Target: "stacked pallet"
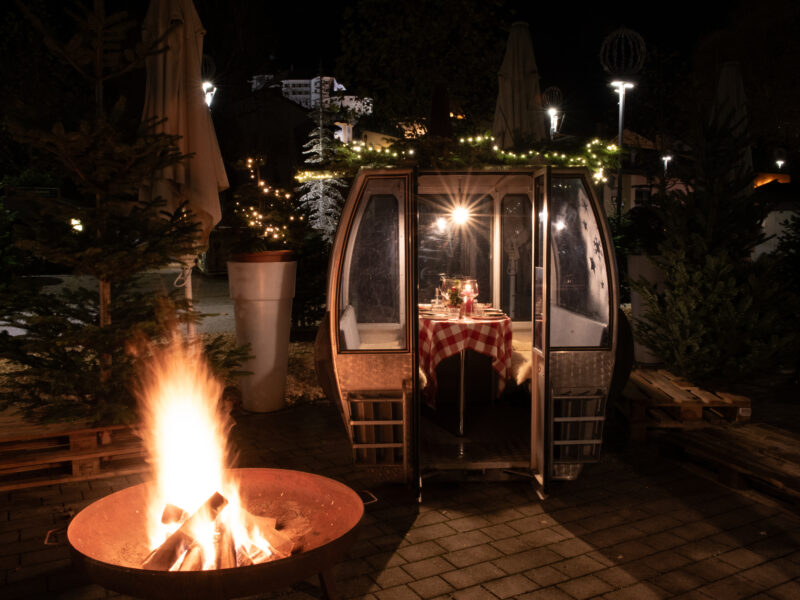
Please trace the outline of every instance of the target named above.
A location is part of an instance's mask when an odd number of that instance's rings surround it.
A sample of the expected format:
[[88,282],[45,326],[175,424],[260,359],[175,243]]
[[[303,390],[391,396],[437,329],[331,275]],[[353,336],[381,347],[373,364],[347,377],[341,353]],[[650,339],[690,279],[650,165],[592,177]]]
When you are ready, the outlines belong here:
[[767,492],[789,503],[795,511],[800,510],[800,434],[765,424],[749,424],[738,428],[714,428],[701,431],[685,431],[677,430],[665,431],[658,437],[661,443],[678,449],[687,458],[692,459],[706,469],[714,472],[720,481],[732,487],[741,489],[750,487]]
[[640,369],[632,370],[627,386],[623,393],[625,404],[623,411],[629,422],[631,438],[638,441],[644,439],[647,428],[667,428],[688,429],[706,427],[712,424],[742,423],[749,421],[751,414],[751,403],[749,398],[725,392],[713,392],[699,387],[663,369]]
[[44,425],[27,423],[14,413],[0,413],[0,491],[10,490],[139,473],[147,470],[141,441],[128,426],[87,427],[83,423]]

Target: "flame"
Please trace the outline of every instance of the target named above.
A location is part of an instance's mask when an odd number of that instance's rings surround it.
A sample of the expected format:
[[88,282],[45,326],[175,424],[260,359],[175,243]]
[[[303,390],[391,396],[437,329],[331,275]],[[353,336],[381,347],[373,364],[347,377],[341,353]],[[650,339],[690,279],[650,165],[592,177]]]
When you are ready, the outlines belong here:
[[[269,544],[257,530],[247,530],[240,503],[238,484],[227,472],[231,455],[227,437],[234,422],[221,403],[223,386],[212,374],[198,344],[189,344],[176,336],[167,347],[151,350],[152,358],[144,374],[139,397],[143,423],[142,438],[154,471],[154,480],[147,508],[148,537],[151,551],[158,546],[181,525],[176,523],[166,525],[161,522],[164,507],[171,504],[192,515],[217,491],[229,502],[216,518],[229,528],[235,541],[237,557],[243,548],[254,562],[260,562],[254,555],[263,556],[262,561],[271,555]],[[215,569],[215,544],[218,540],[219,532],[214,522],[204,521],[190,532],[203,549],[203,569]],[[171,569],[177,569],[184,557],[180,557]]]

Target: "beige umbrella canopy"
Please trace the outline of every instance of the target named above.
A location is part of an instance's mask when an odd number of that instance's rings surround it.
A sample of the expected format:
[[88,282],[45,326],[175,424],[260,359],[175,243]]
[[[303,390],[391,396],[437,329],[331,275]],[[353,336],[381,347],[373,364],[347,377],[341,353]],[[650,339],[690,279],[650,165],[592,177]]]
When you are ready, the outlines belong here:
[[505,149],[511,148],[521,138],[528,140],[537,141],[545,139],[546,135],[538,71],[528,24],[524,22],[515,22],[511,28],[505,56],[498,75],[499,89],[492,132],[498,145]]
[[172,212],[185,200],[201,226],[200,244],[207,245],[210,232],[222,217],[218,193],[229,186],[209,109],[205,102],[201,77],[202,45],[205,32],[192,0],[152,0],[143,25],[143,39],[146,45],[166,34],[173,27],[165,41],[168,48],[165,52],[148,57],[146,65],[147,74],[143,120],[154,118],[166,120],[157,127],[159,132],[182,136],[177,145],[182,154],[193,154],[191,158],[162,170],[154,178],[140,189],[140,197],[144,200],[161,196],[167,203],[166,209]]
[[[143,25],[143,39],[145,46],[166,35],[167,51],[147,57],[146,68],[147,72],[143,120],[154,118],[164,121],[157,126],[157,132],[181,136],[177,143],[180,153],[193,155],[184,161],[161,170],[155,177],[140,188],[140,198],[145,201],[157,197],[165,199],[167,211],[174,212],[184,200],[201,226],[199,244],[207,246],[211,230],[221,219],[219,192],[229,187],[209,109],[205,102],[201,77],[202,43],[205,32],[192,0],[152,0]],[[174,285],[185,288],[186,299],[192,300],[191,270],[195,256],[182,257],[183,268]],[[196,334],[194,325],[191,321],[187,326],[190,338],[194,339]]]

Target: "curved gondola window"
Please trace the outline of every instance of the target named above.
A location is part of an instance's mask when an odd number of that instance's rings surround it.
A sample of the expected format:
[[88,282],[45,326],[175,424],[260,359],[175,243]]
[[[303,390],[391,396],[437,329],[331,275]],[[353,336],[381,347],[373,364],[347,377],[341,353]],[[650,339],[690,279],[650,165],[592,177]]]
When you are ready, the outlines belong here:
[[553,177],[550,202],[551,275],[550,298],[550,347],[599,347],[609,345],[610,294],[605,252],[595,213],[583,179],[578,177]]
[[406,348],[405,321],[405,283],[402,267],[404,260],[402,245],[402,196],[398,194],[371,194],[357,214],[349,236],[346,251],[340,292],[339,315],[339,332],[340,348],[347,350],[401,350]]
[[419,274],[419,301],[428,302],[435,297],[436,288],[440,285],[442,275],[455,278],[473,278],[477,280],[479,292],[478,297],[479,302],[490,302],[492,297],[492,279],[491,275],[492,255],[492,198],[488,196],[466,196],[458,200],[446,195],[422,195],[417,198],[418,217],[417,240],[417,255]]
[[502,237],[501,292],[501,309],[515,321],[531,322],[531,295],[532,291],[531,276],[532,239],[531,200],[527,194],[513,194],[503,197],[502,205],[501,233]]

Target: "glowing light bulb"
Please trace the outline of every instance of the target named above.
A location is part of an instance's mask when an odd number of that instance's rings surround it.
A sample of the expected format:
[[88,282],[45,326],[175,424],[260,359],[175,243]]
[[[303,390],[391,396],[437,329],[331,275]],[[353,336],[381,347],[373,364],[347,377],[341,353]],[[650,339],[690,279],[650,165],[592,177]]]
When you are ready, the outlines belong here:
[[447,228],[447,220],[443,217],[439,217],[436,221],[436,226],[439,231],[440,232],[444,232]]
[[463,225],[469,220],[470,216],[469,210],[466,207],[460,206],[454,209],[452,213],[452,218],[455,223],[459,225]]

